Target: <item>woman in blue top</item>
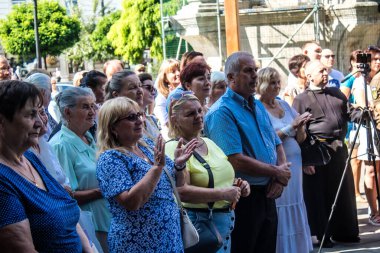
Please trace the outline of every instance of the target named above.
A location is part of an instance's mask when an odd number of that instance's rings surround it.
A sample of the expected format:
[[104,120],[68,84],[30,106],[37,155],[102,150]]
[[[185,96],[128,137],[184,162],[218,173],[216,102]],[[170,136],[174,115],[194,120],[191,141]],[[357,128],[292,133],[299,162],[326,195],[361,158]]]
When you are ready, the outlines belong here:
[[30,152],[25,152],[28,148],[38,143],[38,138],[42,123],[38,113],[38,109],[42,102],[42,98],[37,88],[25,82],[17,81],[2,81],[0,85],[0,214],[0,246],[1,252],[85,252],[92,252],[89,243],[79,225],[79,209],[76,203],[60,185],[50,175],[36,156]]
[[99,112],[98,131],[98,143],[100,156],[97,165],[97,176],[102,193],[108,199],[112,218],[108,239],[110,252],[120,253],[125,252],[183,252],[183,248],[181,236],[179,211],[173,197],[173,190],[168,177],[163,171],[164,166],[172,176],[176,178],[177,186],[184,185],[184,173],[185,164],[197,144],[195,140],[182,148],[182,141],[177,145],[174,162],[165,156],[165,144],[160,134],[155,145],[149,139],[143,138],[143,116],[137,103],[125,97],[120,97],[106,101]]
[[96,114],[95,98],[93,92],[88,88],[74,87],[63,91],[57,96],[56,100],[61,112],[63,122],[61,130],[51,138],[49,142],[54,150],[60,163],[69,179],[71,188],[73,189],[72,197],[77,200],[79,205],[82,210],[91,212],[93,216],[96,235],[102,247],[104,252],[107,252],[107,233],[109,228],[111,216],[107,207],[106,201],[101,194],[96,176],[96,145],[92,136],[88,130],[93,126]]

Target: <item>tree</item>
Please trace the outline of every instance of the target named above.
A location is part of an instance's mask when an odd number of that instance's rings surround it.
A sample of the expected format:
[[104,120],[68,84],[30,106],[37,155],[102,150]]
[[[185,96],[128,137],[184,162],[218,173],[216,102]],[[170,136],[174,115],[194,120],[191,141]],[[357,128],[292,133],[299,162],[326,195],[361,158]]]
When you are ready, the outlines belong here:
[[[39,34],[41,54],[45,59],[47,55],[59,56],[66,48],[72,47],[79,39],[80,29],[80,23],[76,17],[71,17],[66,15],[66,10],[55,1],[38,1]],[[14,6],[10,14],[4,20],[0,20],[0,37],[2,45],[6,52],[24,57],[35,57],[35,43],[34,34],[33,11],[33,4],[29,3],[19,4]]]
[[111,41],[117,55],[120,55],[131,63],[141,62],[143,57],[143,53],[146,48],[150,48],[151,56],[162,60],[162,44],[160,35],[161,31],[159,0],[123,0],[123,6],[120,19],[112,26],[107,36],[107,38]]
[[97,25],[95,29],[92,33],[90,37],[91,44],[93,49],[92,54],[92,59],[96,61],[102,61],[107,60],[114,57],[115,53],[114,52],[115,50],[111,42],[107,37],[107,33],[108,34],[112,25],[119,19],[121,15],[120,10],[115,12],[107,15],[102,18]]

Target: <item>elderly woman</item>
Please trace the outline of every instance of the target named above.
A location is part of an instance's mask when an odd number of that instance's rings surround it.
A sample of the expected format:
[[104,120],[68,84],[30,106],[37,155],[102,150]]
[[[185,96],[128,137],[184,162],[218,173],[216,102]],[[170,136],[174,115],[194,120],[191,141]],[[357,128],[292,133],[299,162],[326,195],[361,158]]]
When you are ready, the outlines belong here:
[[105,100],[108,100],[117,97],[124,96],[129,98],[137,102],[139,106],[143,106],[143,92],[141,83],[138,77],[134,72],[126,70],[122,70],[114,74],[111,78],[106,85],[105,90],[106,91]]
[[90,88],[93,92],[95,96],[96,100],[96,104],[100,106],[104,101],[105,97],[105,85],[107,82],[107,76],[103,73],[99,71],[95,70],[90,70],[87,74],[81,81],[80,87],[86,87]]
[[145,122],[144,120],[145,125],[145,129],[147,137],[155,141],[160,133],[160,130],[157,119],[154,115],[149,114],[149,106],[154,104],[154,100],[157,93],[157,91],[154,87],[153,79],[151,75],[148,73],[142,73],[138,75],[138,76],[142,85],[143,91],[144,89],[143,96],[143,105],[142,103],[141,110],[146,113],[145,114]]
[[57,97],[57,103],[62,115],[63,124],[61,130],[56,134],[52,138],[49,142],[53,148],[66,174],[69,178],[70,184],[73,191],[72,195],[77,201],[82,210],[92,212],[94,219],[95,228],[98,239],[101,244],[104,251],[107,252],[106,238],[110,223],[110,214],[106,205],[106,201],[101,194],[96,176],[96,147],[95,142],[92,136],[88,131],[94,123],[96,106],[95,102],[95,98],[91,90],[87,88],[74,87],[62,91]]
[[209,208],[212,208],[212,213],[213,221],[219,232],[224,243],[218,252],[230,252],[230,246],[231,242],[230,237],[234,223],[234,213],[231,208],[231,204],[238,201],[241,195],[244,197],[250,195],[250,189],[248,183],[239,179],[238,186],[234,185],[235,179],[235,174],[232,166],[223,152],[214,142],[207,138],[199,137],[203,128],[203,111],[202,106],[198,98],[192,94],[184,93],[179,99],[172,102],[169,114],[169,130],[170,137],[176,138],[165,145],[169,156],[173,157],[175,153],[175,148],[178,144],[177,138],[182,138],[186,143],[196,139],[198,144],[195,150],[207,163],[213,176],[213,188],[208,188],[210,178],[208,170],[204,167],[204,163],[194,156],[190,157],[186,164],[185,185],[178,188],[179,193],[183,202],[183,206],[188,210],[189,217],[195,226],[202,220],[208,219],[209,215]]
[[180,85],[180,81],[179,74],[180,73],[179,62],[173,59],[169,59],[165,61],[161,65],[157,79],[157,86],[158,93],[155,99],[154,113],[158,119],[160,123],[162,129],[162,133],[165,139],[167,138],[168,134],[168,117],[167,104],[167,100],[169,93],[175,89],[176,87]]
[[47,141],[45,137],[48,132],[48,117],[45,110],[43,106],[41,106],[38,111],[42,124],[41,129],[39,133],[39,140],[37,144],[32,146],[31,150],[41,161],[45,166],[47,170],[56,181],[67,190],[69,194],[72,195],[72,191],[69,184],[69,180],[67,176],[66,176],[54,151],[51,147]]
[[207,106],[209,108],[226,92],[227,86],[226,77],[224,72],[217,71],[213,71],[212,73],[211,71],[211,81],[210,79],[211,85],[211,92],[209,100]]
[[181,140],[176,149],[174,162],[165,156],[165,143],[160,135],[155,146],[149,139],[143,138],[143,116],[137,103],[125,97],[120,97],[105,102],[99,112],[98,145],[100,154],[97,165],[97,175],[102,193],[108,200],[112,214],[112,221],[108,239],[110,252],[183,252],[183,248],[180,228],[179,211],[173,197],[173,190],[169,178],[163,171],[164,167],[172,177],[176,178],[178,187],[183,184],[183,169],[186,161],[189,157],[197,143],[194,141],[183,147]]
[[52,86],[51,85],[51,80],[49,76],[43,73],[35,73],[31,75],[24,81],[31,83],[37,87],[40,91],[42,93],[43,99],[43,107],[45,108],[45,112],[48,118],[48,127],[47,132],[45,136],[46,140],[48,140],[52,132],[57,125],[57,123],[55,119],[51,116],[47,109],[49,106],[51,99]]
[[290,168],[292,176],[284,190],[280,198],[276,199],[278,218],[277,240],[276,253],[285,252],[289,253],[296,252],[308,252],[313,249],[310,234],[310,229],[308,223],[306,209],[304,202],[302,188],[302,162],[301,151],[298,143],[303,142],[306,137],[304,126],[311,116],[308,112],[300,115],[284,101],[276,99],[281,89],[280,76],[277,70],[267,67],[258,71],[257,92],[261,95],[260,99],[267,111],[272,124],[278,135],[281,138],[286,156],[286,160],[292,164]]
[[38,112],[39,108],[42,104],[42,98],[38,89],[27,83],[19,81],[2,81],[0,85],[0,184],[1,191],[0,198],[0,247],[2,252],[91,252],[90,246],[83,232],[78,224],[79,216],[79,209],[76,202],[67,193],[50,175],[41,162],[35,155],[27,150],[38,143],[38,138],[42,125]]

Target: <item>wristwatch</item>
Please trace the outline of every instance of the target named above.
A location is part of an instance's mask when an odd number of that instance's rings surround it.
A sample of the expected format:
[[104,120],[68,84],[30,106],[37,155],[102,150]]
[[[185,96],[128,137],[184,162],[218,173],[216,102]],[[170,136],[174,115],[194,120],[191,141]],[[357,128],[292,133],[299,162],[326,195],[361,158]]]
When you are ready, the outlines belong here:
[[186,163],[181,164],[183,165],[177,165],[175,162],[174,165],[174,169],[177,171],[181,171],[185,169],[186,167]]

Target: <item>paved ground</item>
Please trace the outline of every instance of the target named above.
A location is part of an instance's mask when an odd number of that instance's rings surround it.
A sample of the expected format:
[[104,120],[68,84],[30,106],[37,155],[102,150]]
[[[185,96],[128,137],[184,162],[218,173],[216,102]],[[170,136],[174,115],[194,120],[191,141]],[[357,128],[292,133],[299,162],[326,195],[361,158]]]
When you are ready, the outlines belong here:
[[[333,248],[329,249],[322,249],[321,253],[322,252],[328,252],[341,253],[348,252],[353,253],[351,252],[368,253],[380,253],[380,227],[371,225],[368,222],[368,205],[365,203],[357,203],[358,209],[358,214],[360,234],[361,239],[360,243],[350,244],[336,244]],[[314,248],[313,253],[317,253],[319,248]]]

